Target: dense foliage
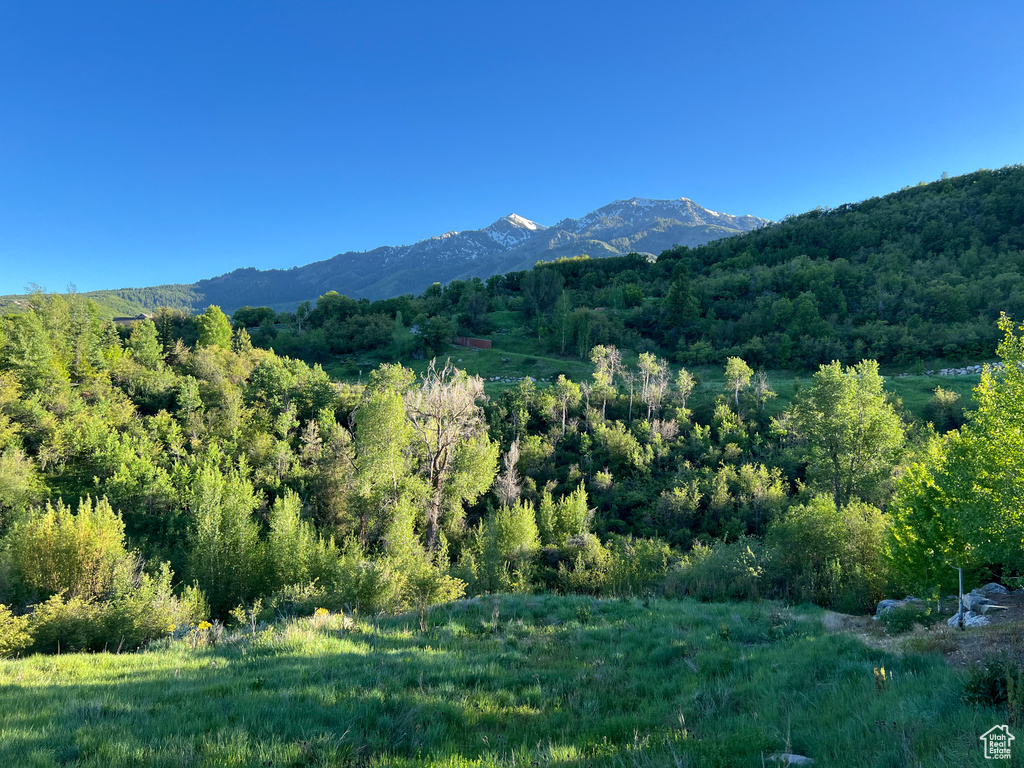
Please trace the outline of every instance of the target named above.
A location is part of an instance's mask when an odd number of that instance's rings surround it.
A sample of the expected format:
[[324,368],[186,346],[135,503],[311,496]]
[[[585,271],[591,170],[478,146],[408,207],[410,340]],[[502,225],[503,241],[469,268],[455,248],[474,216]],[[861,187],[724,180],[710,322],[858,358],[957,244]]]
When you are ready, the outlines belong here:
[[[235,312],[235,325],[250,327],[258,344],[313,361],[385,347],[397,354],[433,354],[450,336],[486,334],[495,328],[489,313],[507,310],[534,333],[538,349],[586,359],[592,347],[600,344],[649,351],[686,365],[724,363],[728,357],[740,357],[753,367],[812,368],[837,360],[850,365],[865,359],[905,365],[935,358],[988,358],[999,337],[993,324],[1000,312],[1024,317],[1021,265],[1024,246],[1024,167],[1017,166],[942,180],[836,209],[818,209],[743,235],[667,251],[654,260],[637,254],[600,259],[574,258],[538,265],[534,270],[432,286],[419,297],[408,295],[375,302],[358,301],[330,293],[290,314],[250,306]],[[401,349],[402,327],[419,331],[409,349]]]
[[[0,605],[0,651],[137,646],[188,622],[342,608],[366,612],[416,610],[464,594],[544,589],[598,595],[635,594],[658,590],[710,599],[767,596],[812,601],[846,610],[864,609],[894,586],[939,590],[961,564],[977,577],[1022,573],[1019,472],[1022,347],[1008,320],[1003,321],[1002,369],[987,371],[966,424],[954,392],[938,389],[928,411],[945,438],[909,417],[883,388],[877,363],[859,356],[870,351],[888,360],[950,351],[942,339],[958,322],[981,330],[992,307],[1014,307],[1009,281],[997,279],[977,296],[965,287],[967,320],[938,317],[954,299],[918,292],[934,264],[956,287],[986,276],[992,264],[1019,262],[1021,168],[949,180],[836,211],[816,211],[742,238],[647,259],[570,260],[481,281],[459,282],[383,302],[354,301],[332,292],[284,317],[266,308],[243,308],[230,320],[215,305],[196,316],[164,307],[152,319],[115,327],[87,297],[33,294],[0,323]],[[588,376],[519,377],[486,397],[482,379],[441,361],[421,364],[419,376],[401,363],[445,352],[456,333],[477,334],[511,318],[528,329],[536,350],[589,362]],[[765,362],[818,366],[790,403],[775,408]],[[677,362],[721,360],[725,381],[717,398],[692,402],[698,377]],[[377,361],[356,384],[335,382],[317,362],[365,352]],[[870,346],[863,335],[881,330],[905,335],[895,346]],[[780,325],[757,312],[788,303],[789,320]],[[987,354],[988,330],[959,351]],[[938,220],[948,238],[924,236]]]

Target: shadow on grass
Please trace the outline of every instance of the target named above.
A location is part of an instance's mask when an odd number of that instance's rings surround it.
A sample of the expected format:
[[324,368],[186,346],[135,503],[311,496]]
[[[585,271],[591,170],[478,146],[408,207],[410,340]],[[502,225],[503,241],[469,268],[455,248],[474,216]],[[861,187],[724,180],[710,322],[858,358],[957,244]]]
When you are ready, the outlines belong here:
[[[425,634],[411,629],[407,620],[393,619],[355,633],[307,623],[266,638],[194,650],[181,643],[143,654],[35,658],[9,663],[0,686],[0,766],[367,765],[702,765],[753,765],[788,742],[836,765],[889,765],[885,744],[872,743],[872,719],[896,719],[918,711],[908,704],[945,681],[932,663],[901,661],[843,639],[826,637],[815,622],[792,622],[779,633],[777,615],[753,607],[567,599],[506,598],[459,604],[431,614],[437,625]],[[965,724],[954,717],[910,725],[901,748],[919,756],[933,736]],[[871,669],[879,663],[924,685],[877,691]]]

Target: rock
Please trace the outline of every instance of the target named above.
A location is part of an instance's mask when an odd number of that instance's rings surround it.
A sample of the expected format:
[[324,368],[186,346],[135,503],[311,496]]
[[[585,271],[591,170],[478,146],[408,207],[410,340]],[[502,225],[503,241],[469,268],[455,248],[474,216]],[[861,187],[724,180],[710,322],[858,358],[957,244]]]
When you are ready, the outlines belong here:
[[981,587],[977,591],[984,595],[1004,594],[1008,594],[1009,590],[1001,584],[996,583],[989,583]]
[[895,608],[900,608],[905,605],[905,601],[893,599],[887,599],[879,602],[876,611],[876,616],[880,616]]
[[1004,611],[1009,609],[1005,606],[994,604],[981,605],[978,610],[982,613],[986,615],[993,612]]
[[[990,620],[985,616],[969,611],[964,614],[964,627],[984,626],[990,624]],[[954,628],[959,626],[959,612],[948,620],[947,625]]]
[[973,592],[964,595],[963,600],[963,607],[968,611],[975,611],[982,606],[991,603],[987,598],[979,594]]
[[789,753],[770,755],[768,760],[790,765],[814,765],[814,760],[804,756]]

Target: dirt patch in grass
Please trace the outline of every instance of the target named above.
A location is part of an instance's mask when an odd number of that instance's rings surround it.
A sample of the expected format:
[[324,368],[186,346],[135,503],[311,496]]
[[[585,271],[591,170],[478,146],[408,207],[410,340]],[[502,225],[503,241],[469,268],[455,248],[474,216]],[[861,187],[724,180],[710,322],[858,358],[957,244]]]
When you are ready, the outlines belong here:
[[823,627],[830,633],[848,633],[856,635],[867,645],[893,652],[941,653],[952,668],[961,669],[980,663],[987,658],[1006,654],[1024,662],[1024,594],[993,595],[992,601],[1007,609],[987,614],[991,623],[986,626],[961,629],[948,627],[947,622],[955,609],[955,601],[942,600],[942,619],[928,626],[917,625],[909,633],[893,636],[886,634],[883,628],[869,616],[857,616],[827,611],[822,616]]

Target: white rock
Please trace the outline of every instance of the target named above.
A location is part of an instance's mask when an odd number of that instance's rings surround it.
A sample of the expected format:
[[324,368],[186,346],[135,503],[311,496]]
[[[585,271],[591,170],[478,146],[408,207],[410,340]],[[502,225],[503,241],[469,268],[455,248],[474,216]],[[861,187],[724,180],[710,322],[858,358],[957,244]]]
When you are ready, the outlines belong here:
[[[985,616],[969,611],[964,614],[964,627],[984,626],[990,624],[990,620]],[[948,620],[947,625],[954,628],[959,626],[959,612]]]

